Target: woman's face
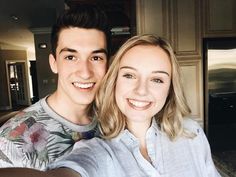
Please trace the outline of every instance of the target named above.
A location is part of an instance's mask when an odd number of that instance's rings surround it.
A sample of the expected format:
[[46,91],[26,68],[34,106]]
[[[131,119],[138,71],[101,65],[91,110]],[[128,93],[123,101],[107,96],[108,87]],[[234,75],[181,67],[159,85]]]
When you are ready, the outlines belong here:
[[118,106],[121,111],[127,118],[127,124],[132,123],[138,123],[145,122],[150,124],[152,117],[160,111],[164,105],[167,97],[171,81],[171,66],[168,55],[165,52],[165,51],[158,46],[144,45],[140,45],[132,48],[122,57],[120,65],[117,79],[116,84],[115,94],[116,102]]

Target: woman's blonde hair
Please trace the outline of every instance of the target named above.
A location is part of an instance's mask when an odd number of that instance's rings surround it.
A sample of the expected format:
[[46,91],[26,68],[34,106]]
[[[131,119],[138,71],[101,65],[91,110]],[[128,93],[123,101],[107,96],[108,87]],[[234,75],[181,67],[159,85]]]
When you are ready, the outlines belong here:
[[115,96],[115,92],[116,82],[119,70],[121,60],[125,53],[132,48],[139,45],[143,45],[158,46],[166,52],[169,57],[171,65],[171,83],[168,96],[166,102],[161,111],[156,114],[155,117],[162,131],[164,131],[171,140],[173,140],[177,137],[184,134],[183,121],[183,117],[189,114],[190,110],[187,104],[183,91],[182,83],[180,75],[180,69],[175,56],[173,50],[168,42],[162,38],[151,35],[141,35],[139,36],[135,36],[131,38],[125,43],[121,47],[116,54],[109,68],[109,69],[102,82],[100,88],[96,97],[97,110],[97,114],[100,125],[100,128],[104,138],[109,139],[115,137],[125,128],[126,124],[126,120],[125,115],[121,113],[116,103]]

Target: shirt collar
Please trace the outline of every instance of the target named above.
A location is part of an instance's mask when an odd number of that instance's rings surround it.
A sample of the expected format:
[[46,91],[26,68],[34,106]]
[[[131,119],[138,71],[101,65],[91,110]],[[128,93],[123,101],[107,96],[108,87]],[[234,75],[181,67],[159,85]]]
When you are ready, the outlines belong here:
[[[121,141],[128,146],[130,146],[137,145],[138,143],[138,139],[127,129],[126,129],[122,131],[117,137],[112,140],[117,141]],[[159,127],[157,123],[155,118],[153,117],[151,126],[149,128],[147,131],[146,136],[147,139],[155,137],[161,134],[160,128]]]

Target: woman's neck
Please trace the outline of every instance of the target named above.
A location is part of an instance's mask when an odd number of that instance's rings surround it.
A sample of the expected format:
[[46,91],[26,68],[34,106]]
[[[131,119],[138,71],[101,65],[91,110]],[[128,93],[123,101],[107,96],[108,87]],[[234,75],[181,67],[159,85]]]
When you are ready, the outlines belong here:
[[139,147],[140,151],[144,158],[150,162],[150,158],[148,154],[146,140],[146,134],[150,126],[151,122],[138,122],[132,123],[128,122],[127,124],[128,126],[128,130],[138,139],[139,143]]
[[151,162],[151,160],[148,154],[148,152],[146,142],[142,143],[140,141],[140,147],[139,148],[142,155],[147,161]]
[[151,121],[136,122],[134,121],[127,121],[127,127],[130,132],[137,138],[141,140],[144,139],[145,139],[146,135],[146,133],[148,130],[151,124]]

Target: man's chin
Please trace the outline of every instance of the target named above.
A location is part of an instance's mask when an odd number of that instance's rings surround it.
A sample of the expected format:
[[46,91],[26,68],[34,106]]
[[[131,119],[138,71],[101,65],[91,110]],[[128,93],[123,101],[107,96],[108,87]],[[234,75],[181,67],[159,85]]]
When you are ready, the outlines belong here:
[[79,105],[83,105],[87,106],[91,104],[94,100],[94,98],[88,99],[89,98],[84,99],[86,98],[78,100],[75,101],[75,103]]

